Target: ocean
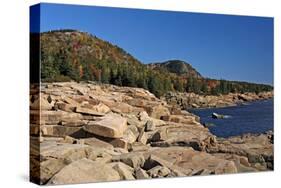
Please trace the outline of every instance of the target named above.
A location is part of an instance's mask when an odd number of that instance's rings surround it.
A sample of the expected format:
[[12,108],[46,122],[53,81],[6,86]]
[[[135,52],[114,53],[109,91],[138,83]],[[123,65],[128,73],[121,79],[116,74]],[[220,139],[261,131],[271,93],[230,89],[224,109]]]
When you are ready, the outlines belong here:
[[[274,115],[273,104],[273,99],[265,100],[257,101],[245,104],[232,107],[217,108],[201,109],[193,109],[187,111],[191,112],[200,117],[201,124],[207,124],[210,132],[219,137],[223,137],[228,138],[226,137],[241,135],[247,133],[261,133],[265,132],[269,130],[273,130],[274,121],[273,119]],[[212,113],[216,113],[221,114],[229,116],[224,119],[212,119]]]

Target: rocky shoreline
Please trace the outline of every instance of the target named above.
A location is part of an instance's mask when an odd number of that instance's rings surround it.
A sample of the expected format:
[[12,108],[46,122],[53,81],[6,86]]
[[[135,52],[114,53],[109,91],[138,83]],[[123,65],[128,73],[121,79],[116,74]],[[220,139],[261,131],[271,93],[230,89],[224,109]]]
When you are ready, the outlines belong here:
[[246,93],[242,94],[238,93],[232,93],[224,95],[200,95],[193,93],[188,93],[170,92],[166,94],[163,98],[171,105],[176,105],[183,109],[198,108],[218,108],[222,107],[235,106],[237,105],[255,101],[259,100],[263,100],[272,99],[273,97],[273,91],[268,91],[270,92],[261,92],[257,94],[255,93]]
[[[101,85],[94,83],[86,83],[67,82],[63,83],[42,83],[40,89],[36,86],[32,86],[30,97],[30,134],[31,180],[47,185],[108,181],[143,179],[165,177],[189,176],[273,170],[273,132],[256,135],[251,134],[224,139],[215,137],[207,128],[200,124],[198,117],[181,109],[179,104],[173,104],[157,98],[146,90],[138,88],[122,87],[111,85]],[[38,112],[39,107],[42,113]]]

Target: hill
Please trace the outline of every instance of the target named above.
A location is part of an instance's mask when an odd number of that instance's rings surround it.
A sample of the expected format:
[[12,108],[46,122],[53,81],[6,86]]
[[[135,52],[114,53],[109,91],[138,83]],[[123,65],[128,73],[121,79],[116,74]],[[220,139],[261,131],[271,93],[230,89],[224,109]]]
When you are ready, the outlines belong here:
[[202,78],[201,74],[188,63],[184,61],[178,60],[167,60],[169,61],[148,64],[148,66],[154,70],[160,70],[167,71],[171,73],[173,73],[179,76],[190,77],[198,78]]
[[58,30],[37,34],[31,34],[31,64],[34,66],[39,64],[38,50],[34,49],[39,45],[35,45],[36,41],[40,40],[41,79],[43,82],[64,81],[68,81],[72,80],[79,81],[83,80],[114,84],[120,86],[138,87],[147,89],[158,97],[162,96],[169,91],[192,92],[199,94],[223,94],[231,92],[256,92],[273,90],[272,86],[242,82],[237,82],[222,80],[217,80],[205,78],[189,64],[180,60],[172,60],[161,63],[143,64],[141,62],[121,48],[107,41],[101,39],[91,34],[74,30]]

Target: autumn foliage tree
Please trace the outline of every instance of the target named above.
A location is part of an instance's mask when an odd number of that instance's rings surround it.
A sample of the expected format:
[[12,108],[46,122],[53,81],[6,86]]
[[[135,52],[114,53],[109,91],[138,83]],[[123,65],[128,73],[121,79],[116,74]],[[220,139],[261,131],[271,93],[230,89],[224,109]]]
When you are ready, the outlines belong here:
[[[211,94],[215,95],[222,94],[226,94],[230,92],[254,92],[269,91],[274,88],[268,85],[248,83],[244,82],[236,82],[224,80],[217,80],[190,75],[186,77],[185,73],[179,70],[179,74],[177,74],[177,67],[181,67],[180,65],[181,61],[174,61],[168,65],[172,72],[162,68],[152,69],[151,67],[141,63],[123,49],[89,34],[71,30],[62,30],[60,31],[53,31],[41,34],[41,48],[40,52],[41,60],[41,77],[43,82],[64,81],[68,81],[72,80],[79,81],[94,81],[109,84],[114,84],[120,86],[138,87],[147,89],[159,97],[170,91],[189,92],[193,92],[199,94]],[[175,66],[172,65],[176,62]]]

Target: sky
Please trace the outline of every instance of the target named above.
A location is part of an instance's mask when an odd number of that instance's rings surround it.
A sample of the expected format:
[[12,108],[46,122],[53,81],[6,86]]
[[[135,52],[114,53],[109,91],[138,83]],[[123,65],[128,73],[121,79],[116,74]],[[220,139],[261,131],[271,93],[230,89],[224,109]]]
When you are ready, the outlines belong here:
[[[90,33],[102,39],[110,42],[122,48],[131,54],[143,63],[160,62],[172,59],[177,59],[185,61],[189,63],[201,73],[204,77],[260,83],[273,85],[273,18],[264,17],[238,16],[214,14],[208,14],[168,11],[164,11],[133,9],[112,8],[88,6],[49,4],[41,4],[40,32],[59,29],[74,29]],[[35,16],[31,15],[31,32],[38,31],[34,25]]]

